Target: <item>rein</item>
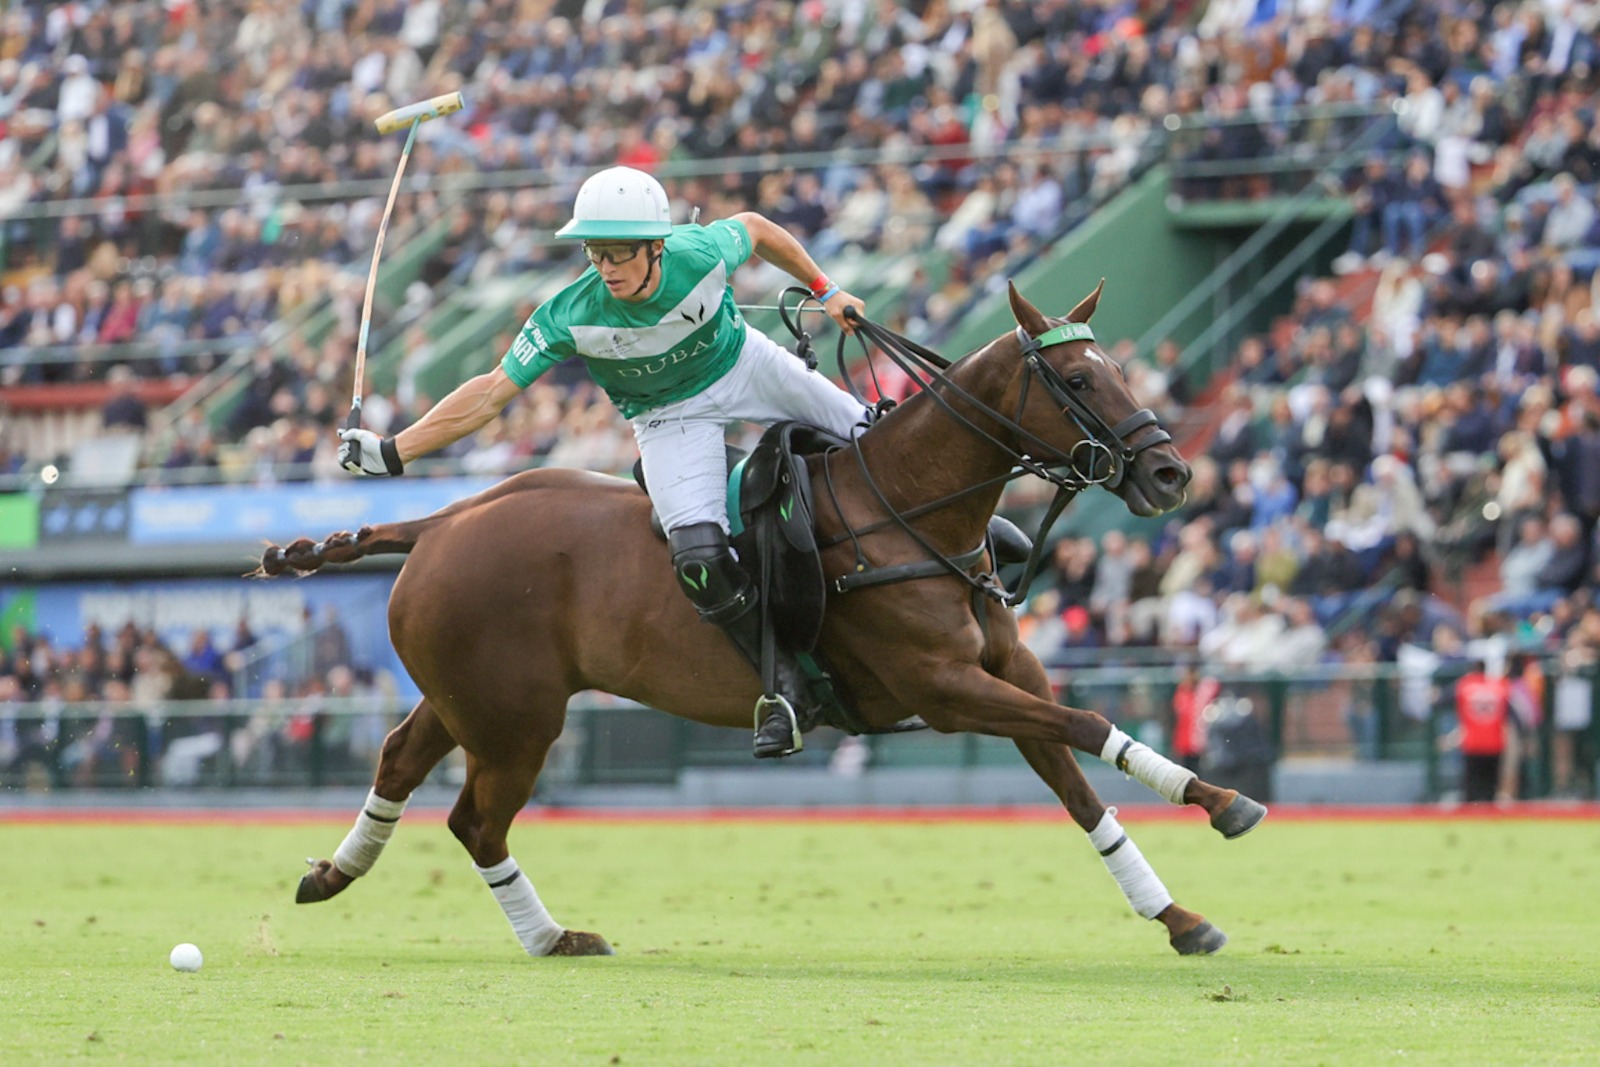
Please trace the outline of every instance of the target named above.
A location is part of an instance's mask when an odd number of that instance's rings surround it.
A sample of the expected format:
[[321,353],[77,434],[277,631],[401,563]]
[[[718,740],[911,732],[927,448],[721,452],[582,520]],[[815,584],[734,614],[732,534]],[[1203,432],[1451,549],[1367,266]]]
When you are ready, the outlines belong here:
[[[1087,323],[1066,323],[1033,338],[1019,325],[1016,334],[1026,368],[1015,418],[1009,418],[973,396],[943,373],[955,364],[942,355],[858,314],[853,308],[846,310],[870,358],[869,340],[875,344],[953,419],[1012,458],[1014,470],[903,512],[894,509],[870,472],[858,443],[853,447],[862,476],[888,517],[858,530],[846,524],[846,534],[819,545],[824,548],[850,539],[856,552],[856,570],[834,581],[839,592],[865,585],[949,572],[974,590],[1012,608],[1024,601],[1043,560],[1045,536],[1077,493],[1097,484],[1116,489],[1141,451],[1172,440],[1151,410],[1143,407],[1112,427],[1083,402],[1071,385],[1040,354],[1053,345],[1095,339]],[[967,551],[955,559],[945,556],[911,525],[910,520],[937,510],[971,493],[1018,478],[1029,473],[1055,485],[1057,490],[1041,522],[1032,551],[1015,588],[1009,591],[994,580],[975,579],[967,573],[976,553]],[[1034,377],[1084,435],[1065,456],[1020,423]],[[905,565],[893,578],[876,576],[861,547],[860,537],[896,524],[932,558],[922,564]],[[942,395],[947,389],[1022,439],[1029,451],[1014,449],[957,409]],[[864,406],[870,406],[845,369],[846,334],[841,333],[836,352],[844,387]],[[782,318],[809,356],[810,339],[783,310]],[[1151,426],[1156,428],[1137,446],[1128,444],[1131,437]],[[826,482],[836,510],[843,515],[830,475]],[[875,407],[880,416],[895,405],[893,401],[880,400]],[[868,367],[875,386],[879,384],[869,358]],[[1034,452],[1057,458],[1041,462]]]

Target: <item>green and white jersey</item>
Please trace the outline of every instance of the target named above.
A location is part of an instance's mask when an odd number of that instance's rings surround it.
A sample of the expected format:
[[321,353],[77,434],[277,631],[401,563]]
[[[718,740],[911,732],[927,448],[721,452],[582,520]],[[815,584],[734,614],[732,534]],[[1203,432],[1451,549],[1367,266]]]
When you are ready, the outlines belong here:
[[704,225],[676,226],[665,241],[658,288],[647,301],[631,302],[612,296],[593,267],[538,308],[529,318],[501,363],[510,380],[525,388],[551,367],[572,356],[582,356],[589,372],[627,418],[699,393],[726,374],[740,356],[747,329],[728,284],[729,274],[748,259],[753,249],[746,226],[732,219]]

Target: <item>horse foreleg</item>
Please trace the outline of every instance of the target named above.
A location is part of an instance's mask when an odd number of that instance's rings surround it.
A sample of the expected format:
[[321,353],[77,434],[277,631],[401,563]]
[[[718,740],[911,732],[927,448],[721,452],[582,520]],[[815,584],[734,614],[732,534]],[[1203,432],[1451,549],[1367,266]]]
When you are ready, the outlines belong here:
[[551,742],[545,741],[530,745],[519,755],[512,752],[497,752],[492,764],[469,755],[467,780],[449,819],[449,828],[472,856],[475,869],[489,887],[526,952],[532,956],[581,956],[614,954],[610,945],[598,934],[567,930],[552,918],[529,879],[508,851],[507,836],[512,821],[528,800]]
[[372,868],[395,830],[411,793],[457,744],[425,699],[387,736],[382,747],[374,784],[353,828],[331,858],[315,861],[298,885],[296,903],[320,902],[335,896]]
[[1115,811],[1104,806],[1087,781],[1070,748],[1057,744],[1020,740],[1015,743],[1029,764],[1059,797],[1080,828],[1084,830],[1133,910],[1143,918],[1160,921],[1168,932],[1169,942],[1179,954],[1210,954],[1225,945],[1227,936],[1201,915],[1179,906],[1138,848],[1117,821]]
[[[974,732],[1021,741],[1041,741],[1062,744],[1096,755],[1158,793],[1174,805],[1199,805],[1209,814],[1211,825],[1230,840],[1256,827],[1267,814],[1266,807],[1238,792],[1204,783],[1191,771],[1165,758],[1091,711],[1066,707],[988,673],[975,663],[950,666],[941,671],[917,674],[916,691],[896,693],[902,705],[921,709],[925,721],[940,732]],[[1015,655],[1033,658],[1024,649]]]
[[[1075,822],[1086,833],[1133,910],[1144,918],[1160,921],[1167,930],[1171,946],[1181,954],[1210,954],[1226,944],[1226,935],[1198,914],[1177,905],[1146,859],[1118,823],[1114,812],[1102,803],[1086,779],[1071,749],[1064,745],[1018,739],[1015,743],[1030,766],[1059,798]],[[1046,699],[1051,693],[1048,678],[1037,658],[1020,647],[1010,662],[1005,678],[1022,690]]]

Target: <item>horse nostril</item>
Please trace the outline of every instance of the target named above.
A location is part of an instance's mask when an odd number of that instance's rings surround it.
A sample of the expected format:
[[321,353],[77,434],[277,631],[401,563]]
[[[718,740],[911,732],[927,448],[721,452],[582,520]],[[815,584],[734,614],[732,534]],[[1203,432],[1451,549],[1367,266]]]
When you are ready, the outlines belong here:
[[1163,489],[1176,490],[1186,487],[1191,478],[1191,472],[1188,466],[1182,463],[1170,463],[1159,466],[1152,474],[1155,480]]

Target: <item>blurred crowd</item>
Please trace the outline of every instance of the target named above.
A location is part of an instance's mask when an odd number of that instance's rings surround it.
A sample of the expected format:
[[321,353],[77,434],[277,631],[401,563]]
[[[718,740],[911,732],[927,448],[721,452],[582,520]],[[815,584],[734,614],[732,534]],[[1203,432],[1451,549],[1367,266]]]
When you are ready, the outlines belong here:
[[[0,287],[0,384],[100,380],[115,357],[85,346],[147,343],[116,362],[136,377],[191,375],[211,369],[235,341],[248,349],[267,326],[332,298],[336,325],[326,339],[272,350],[279,390],[217,431],[197,422],[181,426],[176,467],[235,446],[263,425],[249,452],[292,462],[298,442],[325,431],[320,395],[347,387],[365,264],[400,141],[371,136],[371,119],[401,102],[461,89],[470,103],[466,115],[426,126],[408,172],[417,178],[523,176],[514,192],[492,187],[447,201],[436,192],[400,198],[391,229],[397,236],[438,221],[449,233],[397,322],[462,284],[524,272],[576,273],[574,250],[550,241],[582,176],[602,164],[676,165],[716,176],[668,180],[686,221],[692,206],[709,219],[754,206],[791,226],[823,256],[922,249],[955,206],[966,204],[942,240],[974,263],[1038,245],[1058,231],[1064,203],[1123,181],[1149,124],[1138,95],[1155,83],[1145,33],[1181,34],[1166,11],[1142,20],[1070,3],[749,3],[729,5],[497,0],[491,2],[111,3],[12,4],[0,49],[0,208],[7,255]],[[775,156],[834,153],[843,147],[886,162],[805,170],[770,165]],[[1098,69],[1070,63],[1069,42],[1093,40]],[[1102,134],[1093,148],[1062,153],[1061,144]],[[1012,159],[977,158],[1003,145],[1015,148]],[[27,347],[30,358],[4,360],[4,350]],[[367,196],[353,198],[344,183],[364,183]],[[750,157],[750,167],[726,167],[728,156]]]
[[[1002,0],[819,0],[670,5],[634,0],[344,0],[12,4],[0,48],[0,213],[8,219],[0,289],[0,374],[6,382],[100,379],[114,360],[136,377],[194,374],[212,367],[234,341],[249,350],[265,328],[332,300],[332,330],[294,332],[244,373],[273,390],[219,425],[193,417],[174,427],[154,413],[150,462],[204,471],[217,460],[249,477],[264,466],[296,464],[329,449],[327,398],[347,391],[366,262],[400,139],[371,136],[371,118],[406,100],[461,89],[468,113],[425,126],[408,173],[478,182],[473,194],[401,196],[392,234],[437,224],[449,234],[401,306],[383,309],[379,330],[398,336],[445,293],[523,271],[565,277],[580,268],[572,249],[549,241],[583,175],[611,162],[663,169],[680,212],[707,220],[754,207],[790,227],[822,258],[938,253],[941,268],[915,278],[900,307],[879,313],[935,342],[982,293],[1127,180],[1165,116],[1178,111],[1221,120],[1192,150],[1202,160],[1284,153],[1284,138],[1338,141],[1340,130],[1279,127],[1265,116],[1299,104],[1379,106],[1446,93],[1466,63],[1500,88],[1530,72],[1533,94],[1589,55],[1562,5],[1532,6],[1504,33],[1436,2],[1358,0],[1282,6],[1232,0],[1177,4]],[[388,385],[375,413],[406,421],[433,398]],[[753,269],[741,277],[741,296],[768,300],[781,278]],[[434,358],[423,335],[405,338],[401,362],[416,371]],[[81,347],[135,340],[153,345],[123,359]],[[584,427],[599,418],[581,395],[562,416]],[[1510,121],[1499,111],[1482,135],[1493,143]],[[18,346],[45,346],[20,362],[3,355]],[[520,175],[511,188],[482,188],[498,175]],[[1538,61],[1561,41],[1561,65]]]
[[[1355,223],[1330,276],[1304,278],[1292,312],[1271,333],[1244,339],[1218,380],[1188,382],[1171,360],[1128,370],[1136,392],[1163,411],[1180,410],[1207,388],[1209,445],[1195,461],[1189,503],[1153,542],[1067,538],[1055,546],[1053,584],[1033,597],[1023,622],[1030,644],[1056,666],[1115,661],[1119,650],[1154,645],[1224,668],[1286,669],[1318,664],[1392,664],[1436,672],[1482,660],[1497,674],[1518,654],[1542,655],[1570,685],[1557,725],[1568,752],[1592,722],[1586,671],[1600,650],[1600,275],[1600,123],[1593,5],[1498,5],[1482,14],[1401,29],[1407,48],[1371,50],[1390,35],[1370,23],[1324,41],[1323,56],[1384,55],[1402,106],[1398,124],[1349,178]],[[1270,123],[1248,129],[1252,144],[1270,144]]]
[[[223,640],[202,627],[192,631],[186,643],[171,645],[150,627],[128,622],[111,634],[91,622],[75,645],[57,643],[50,634],[15,625],[0,646],[0,786],[38,789],[67,785],[185,785],[210,777],[225,763],[234,782],[296,776],[301,782],[313,747],[324,771],[368,770],[390,724],[376,709],[394,710],[393,681],[352,660],[347,631],[334,611],[316,617],[307,610],[298,640],[266,650],[245,619]],[[374,709],[354,716],[320,714],[330,702]]]
[[[348,388],[365,267],[400,140],[371,136],[371,119],[396,104],[459,88],[469,101],[464,115],[425,126],[408,173],[477,186],[401,196],[390,237],[437,226],[445,235],[380,326],[402,354],[364,408],[373,429],[398,429],[428,408],[436,352],[426,314],[449,293],[516,275],[560,282],[582,269],[573,249],[551,241],[581,177],[615,161],[661,172],[684,222],[756,209],[792,229],[824,264],[883,254],[917,262],[899,306],[873,310],[917,338],[937,342],[990,284],[1013,273],[1099,198],[1123,188],[1171,113],[1187,114],[1167,146],[1176,164],[1316,158],[1354,143],[1380,112],[1398,121],[1344,177],[1354,224],[1327,276],[1305,278],[1285,327],[1241,342],[1219,384],[1180,364],[1175,343],[1137,361],[1129,343],[1113,348],[1138,396],[1168,418],[1186,409],[1209,429],[1187,505],[1156,539],[1066,539],[1023,619],[1028,641],[1053,665],[1153,644],[1234,667],[1464,657],[1490,646],[1584,659],[1600,652],[1600,298],[1600,106],[1595,69],[1600,5],[1550,0],[1467,6],[1435,0],[1238,0],[1161,4],[1127,0],[802,0],[670,5],[634,0],[305,0],[301,2],[14,4],[0,20],[0,201],[6,260],[0,282],[0,385],[107,379],[106,425],[150,435],[149,464],[248,481],[337,476],[330,432]],[[579,368],[559,367],[448,458],[472,473],[501,474],[540,462],[624,471],[635,455],[627,429]],[[331,327],[245,348],[236,400],[215,424],[194,410],[175,423],[140,399],[140,381],[209,370],[227,347],[329,302]],[[1268,171],[1179,178],[1179,196],[1253,198],[1284,191]],[[737,276],[741,300],[767,301],[784,280],[760,265]],[[466,369],[490,367],[531,301]],[[111,362],[83,345],[152,342],[153,347]],[[1302,104],[1343,107],[1334,116],[1294,124],[1281,115]],[[26,462],[0,442],[0,469]]]

